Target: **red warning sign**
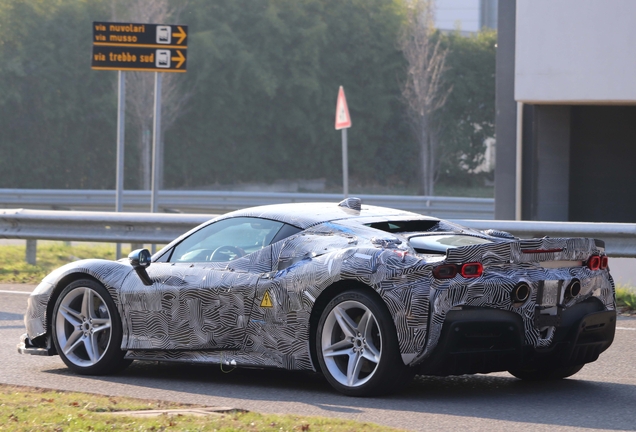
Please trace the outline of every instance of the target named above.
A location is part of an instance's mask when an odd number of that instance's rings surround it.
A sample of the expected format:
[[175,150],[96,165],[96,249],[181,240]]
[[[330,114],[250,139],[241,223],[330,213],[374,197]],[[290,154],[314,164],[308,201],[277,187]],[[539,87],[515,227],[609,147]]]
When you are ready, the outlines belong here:
[[351,119],[348,108],[345,95],[344,90],[342,86],[340,86],[337,101],[336,112],[335,125],[335,129],[338,130],[351,127]]

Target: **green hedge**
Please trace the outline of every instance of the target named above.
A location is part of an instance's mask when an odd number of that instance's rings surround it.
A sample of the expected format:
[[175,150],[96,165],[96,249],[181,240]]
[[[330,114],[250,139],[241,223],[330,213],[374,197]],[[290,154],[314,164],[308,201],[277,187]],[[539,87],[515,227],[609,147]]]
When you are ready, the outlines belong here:
[[[191,95],[181,115],[165,135],[165,185],[169,188],[189,188],[236,182],[267,182],[279,179],[325,178],[333,184],[341,183],[341,136],[333,127],[338,86],[344,85],[353,123],[349,133],[350,176],[360,183],[386,185],[415,185],[417,174],[416,146],[407,123],[400,88],[406,66],[396,42],[402,19],[403,0],[192,0],[177,22],[189,25],[188,72],[177,76],[182,93]],[[110,21],[110,3],[104,0],[0,0],[0,188],[115,188],[116,72],[90,70],[92,21]],[[494,35],[466,39],[455,35],[443,36],[451,48],[449,84],[455,87],[443,115],[446,133],[443,139],[451,161],[460,153],[478,154],[484,136],[493,136],[494,112]],[[126,188],[138,188],[136,130],[132,127],[129,113],[126,135]],[[452,169],[456,161],[441,165],[449,176],[465,176],[465,171]],[[473,123],[483,125],[476,134]]]

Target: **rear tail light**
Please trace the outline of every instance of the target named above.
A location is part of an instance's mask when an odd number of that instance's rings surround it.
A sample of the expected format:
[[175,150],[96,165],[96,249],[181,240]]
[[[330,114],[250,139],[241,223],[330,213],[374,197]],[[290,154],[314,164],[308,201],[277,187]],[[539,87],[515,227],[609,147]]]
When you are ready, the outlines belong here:
[[462,265],[448,264],[438,266],[433,269],[433,276],[437,279],[450,279],[455,277],[458,273],[465,278],[475,278],[481,276],[483,273],[483,265],[480,263],[467,263]]
[[587,262],[587,266],[590,270],[594,271],[599,270],[599,269],[601,265],[601,257],[597,255],[594,255],[589,258]]
[[453,278],[458,274],[457,266],[449,264],[447,265],[442,265],[437,267],[433,269],[433,274],[436,279],[448,279]]
[[462,265],[461,270],[461,275],[465,278],[475,278],[481,276],[483,272],[483,267],[481,263],[467,263]]
[[602,270],[604,270],[608,268],[608,258],[607,256],[603,256],[601,257],[600,268]]

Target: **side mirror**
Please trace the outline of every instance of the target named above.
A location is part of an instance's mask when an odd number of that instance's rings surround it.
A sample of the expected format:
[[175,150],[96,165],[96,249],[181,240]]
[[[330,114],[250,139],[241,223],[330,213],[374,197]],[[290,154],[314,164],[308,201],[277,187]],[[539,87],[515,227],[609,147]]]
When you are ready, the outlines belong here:
[[153,282],[146,271],[146,269],[151,263],[151,256],[150,252],[146,249],[139,249],[131,252],[128,256],[129,262],[138,275],[142,282],[147,286],[151,286]]

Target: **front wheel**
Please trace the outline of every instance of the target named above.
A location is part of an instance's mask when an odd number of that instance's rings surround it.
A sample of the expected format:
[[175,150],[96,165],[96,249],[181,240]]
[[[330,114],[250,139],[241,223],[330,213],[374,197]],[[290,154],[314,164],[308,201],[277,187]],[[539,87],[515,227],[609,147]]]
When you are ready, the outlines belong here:
[[572,366],[560,366],[556,367],[546,366],[528,369],[509,370],[509,373],[520,379],[530,381],[542,381],[564,379],[577,373],[582,369],[584,365],[574,365]]
[[131,362],[124,359],[125,352],[120,349],[122,338],[122,326],[117,309],[107,290],[98,282],[86,279],[76,281],[70,284],[63,290],[58,298],[53,311],[52,324],[52,335],[56,350],[66,365],[76,373],[90,375],[102,375],[111,373],[121,370]]
[[361,290],[350,290],[337,295],[327,306],[322,313],[316,333],[316,352],[321,369],[326,378],[335,389],[346,395],[353,396],[370,396],[390,393],[398,390],[410,381],[414,374],[412,369],[404,365],[400,355],[396,333],[392,318],[383,303],[374,296]]

